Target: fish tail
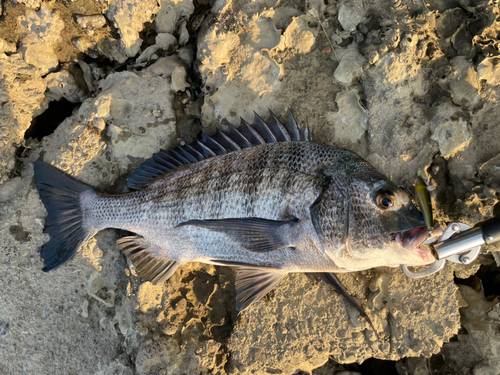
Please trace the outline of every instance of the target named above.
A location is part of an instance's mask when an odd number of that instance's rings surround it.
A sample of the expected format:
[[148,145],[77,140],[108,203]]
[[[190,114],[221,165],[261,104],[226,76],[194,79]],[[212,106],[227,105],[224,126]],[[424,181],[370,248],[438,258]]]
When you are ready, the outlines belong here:
[[89,220],[84,218],[88,202],[97,196],[92,187],[77,181],[47,163],[38,161],[33,164],[37,189],[48,214],[46,220],[44,233],[49,234],[50,240],[41,247],[41,256],[44,262],[44,272],[57,268],[71,259],[80,248],[99,231],[89,224]]

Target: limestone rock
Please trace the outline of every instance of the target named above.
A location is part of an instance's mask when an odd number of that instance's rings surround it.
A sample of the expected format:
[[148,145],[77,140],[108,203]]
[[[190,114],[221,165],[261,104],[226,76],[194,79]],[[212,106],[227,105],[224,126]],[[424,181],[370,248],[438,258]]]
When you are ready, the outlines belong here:
[[16,51],[16,47],[15,43],[9,43],[4,40],[5,39],[0,38],[0,53],[12,53]]
[[431,138],[439,144],[441,154],[445,157],[449,157],[454,153],[463,149],[467,146],[472,135],[469,124],[457,110],[455,107],[448,103],[445,103],[437,108],[436,114],[433,119],[433,128]]
[[284,40],[286,48],[292,48],[296,50],[300,53],[309,53],[314,45],[316,36],[316,30],[312,29],[308,26],[308,20],[312,17],[308,16],[299,16],[301,17],[294,18],[291,24],[287,28],[284,33]]
[[481,97],[478,91],[480,86],[477,74],[473,66],[472,62],[468,61],[462,56],[459,56],[451,60],[453,70],[452,74],[448,76],[448,80],[452,97],[454,102],[460,105],[464,108],[469,108],[473,107],[479,103]]
[[359,52],[355,44],[351,44],[347,49],[341,53],[340,62],[335,70],[334,74],[334,78],[339,82],[345,85],[350,85],[353,81],[355,79],[360,76],[363,70],[362,67],[366,60]]
[[156,44],[160,45],[164,50],[168,50],[170,47],[174,46],[177,42],[177,40],[172,34],[168,33],[159,33],[156,37],[155,42],[156,40]]
[[[345,307],[345,302],[325,285],[312,283],[305,275],[293,274],[287,275],[287,281],[276,288],[274,294],[253,305],[243,313],[231,336],[232,359],[237,369],[244,374],[264,372],[266,368],[275,368],[286,374],[292,374],[299,370],[310,371],[322,365],[330,358],[340,363],[361,362],[372,356],[382,359],[398,359],[404,356],[414,356],[418,353],[427,356],[438,351],[442,344],[459,329],[459,319],[455,295],[457,287],[448,282],[454,278],[451,268],[447,268],[432,279],[409,280],[398,270],[376,270],[362,278],[357,274],[340,274],[339,278],[351,293],[365,295],[368,286],[374,292],[364,304],[379,334],[389,335],[387,341],[378,339],[362,318],[349,307]],[[410,311],[421,311],[416,315]]]
[[96,30],[105,26],[106,25],[106,21],[105,17],[101,14],[94,15],[80,15],[76,16],[76,20],[79,25],[83,28],[88,35],[93,35]]
[[143,30],[145,22],[151,22],[153,17],[159,10],[156,0],[124,0],[126,1],[111,0],[109,3],[109,8],[105,16],[114,22],[120,33],[121,41],[124,45],[126,54],[131,57],[137,55],[142,44],[142,40],[139,36],[139,32]]
[[46,96],[50,97],[51,100],[59,100],[62,98],[64,98],[70,102],[74,103],[78,103],[83,101],[86,97],[84,92],[77,84],[75,80],[70,72],[66,70],[61,71],[56,73],[49,73],[45,79],[47,83],[47,88],[48,92]]
[[338,143],[340,145],[352,148],[365,134],[368,128],[368,115],[366,109],[361,106],[358,92],[354,89],[350,89],[349,91],[337,93],[336,100],[339,108],[339,112],[332,112],[327,114],[326,118],[334,126],[334,133],[333,137]]
[[366,13],[362,0],[340,0],[338,8],[338,19],[344,30],[349,31],[354,31],[357,25],[363,21]]
[[53,46],[57,41],[64,26],[64,23],[55,11],[54,13],[48,4],[43,3],[38,12],[28,9],[25,16],[18,17],[18,31],[20,35],[21,41],[19,50],[22,54],[25,61],[30,64],[40,69],[41,74],[45,74],[58,66],[59,62],[53,48]]
[[166,33],[173,34],[176,30],[176,25],[180,18],[189,19],[190,15],[194,12],[194,6],[192,0],[179,0],[175,1],[171,0],[162,0],[160,3],[161,10],[159,10],[155,18],[154,25],[155,23],[155,28],[158,33]]
[[482,165],[479,170],[479,176],[484,182],[488,186],[493,188],[500,189],[500,154],[495,157],[489,160]]
[[500,69],[498,68],[498,64],[500,61],[497,57],[487,57],[478,65],[477,69],[478,79],[486,81],[490,85],[500,85]]
[[24,4],[26,7],[34,9],[39,9],[40,6],[42,2],[42,0],[10,0],[15,4]]
[[[20,54],[15,54],[8,56],[2,54],[0,57],[0,69],[2,76],[0,87],[0,100],[3,104],[0,113],[0,183],[5,182],[8,178],[10,172],[14,166],[14,156],[16,148],[20,145],[24,138],[24,134],[31,124],[33,114],[39,109],[43,101],[46,88],[46,82],[41,78],[39,69],[26,63]],[[17,77],[24,77],[26,78],[22,81]]]

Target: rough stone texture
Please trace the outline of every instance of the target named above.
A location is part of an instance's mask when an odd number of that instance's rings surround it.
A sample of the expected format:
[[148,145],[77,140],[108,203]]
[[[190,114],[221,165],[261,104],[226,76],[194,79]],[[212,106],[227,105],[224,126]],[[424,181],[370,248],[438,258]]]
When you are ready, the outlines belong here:
[[[313,283],[303,275],[291,275],[265,298],[239,315],[235,310],[234,272],[229,268],[190,263],[175,273],[166,285],[155,287],[139,280],[134,266],[119,252],[114,242],[124,234],[105,230],[89,242],[67,265],[43,275],[38,250],[48,237],[42,233],[46,213],[32,182],[32,161],[43,160],[108,193],[124,193],[126,178],[142,161],[160,148],[194,139],[202,124],[209,132],[225,118],[237,124],[241,115],[250,122],[254,111],[263,114],[291,109],[300,123],[310,125],[315,141],[347,147],[363,156],[397,183],[421,175],[436,187],[431,194],[439,225],[458,220],[472,225],[499,213],[500,185],[498,178],[500,147],[498,128],[500,93],[498,63],[500,11],[494,2],[469,3],[441,0],[396,3],[333,1],[290,2],[229,0],[199,1],[197,8],[190,0],[153,2],[95,2],[91,1],[41,3],[39,10],[5,1],[0,27],[0,247],[4,250],[0,260],[2,301],[0,309],[0,372],[35,374],[223,374],[268,373],[297,374],[300,370],[323,375],[346,371],[367,372],[349,362],[361,362],[370,357],[397,360],[399,373],[420,375],[433,373],[482,374],[498,372],[498,293],[484,300],[481,288],[460,285],[459,293],[452,277],[466,278],[478,271],[479,264],[493,268],[500,263],[497,246],[471,266],[447,266],[441,273],[424,280],[407,280],[398,269],[380,269],[341,275],[340,279],[372,319],[380,340],[363,318],[326,285]],[[23,139],[32,119],[61,97],[81,105],[41,142]],[[116,30],[102,23],[103,13],[115,23]],[[70,58],[73,45],[87,56]],[[29,53],[43,45],[43,54]]]
[[[274,368],[291,375],[298,369],[306,372],[322,365],[331,357],[339,363],[361,362],[370,357],[389,359],[398,359],[403,356],[430,355],[439,351],[444,339],[456,332],[459,319],[455,296],[457,288],[451,282],[453,276],[450,268],[430,279],[420,280],[409,280],[398,270],[380,270],[361,274],[340,276],[341,281],[355,297],[360,297],[370,289],[370,295],[364,305],[382,339],[378,339],[365,320],[344,303],[341,297],[322,284],[313,284],[305,275],[291,275],[282,286],[277,288],[272,296],[245,311],[232,334],[230,346],[233,350],[232,361],[242,373],[262,372],[267,368]],[[432,303],[429,299],[428,291],[432,290]]]
[[360,98],[356,89],[350,89],[349,91],[343,92],[339,92],[336,96],[336,100],[339,110],[338,112],[332,112],[327,114],[326,118],[332,125],[334,132],[333,138],[344,144],[351,144],[349,148],[354,150],[358,148],[357,142],[363,138],[368,127],[368,114],[365,108],[360,103]]
[[195,10],[192,0],[163,0],[160,2],[161,10],[157,14],[154,22],[156,31],[159,33],[168,33],[172,34],[176,31],[176,27],[178,22],[180,18],[188,19]]
[[58,59],[53,49],[54,44],[56,43],[64,26],[63,22],[57,14],[53,12],[51,7],[43,2],[38,12],[27,10],[25,15],[18,18],[19,32],[21,40],[21,44],[19,50],[22,54],[24,59],[27,63],[40,69],[40,74],[45,74],[56,67],[59,63]]
[[349,45],[347,49],[341,53],[337,52],[338,55],[340,55],[340,61],[334,73],[334,79],[335,79],[342,84],[347,85],[351,85],[354,79],[358,78],[362,72],[362,67],[365,62],[365,58],[358,53],[357,47],[354,43]]
[[364,6],[362,0],[352,0],[354,1],[346,0],[342,0],[339,2],[338,13],[338,19],[344,30],[349,31],[349,32],[355,30],[358,24],[363,21],[365,15],[365,11]]
[[46,89],[46,84],[40,76],[38,69],[27,64],[22,58],[20,54],[14,54],[10,56],[3,54],[0,57],[0,72],[2,72],[0,79],[0,95],[2,104],[2,108],[0,112],[0,183],[7,181],[9,174],[13,170],[15,162],[14,157],[15,151],[24,139],[24,133],[29,128],[34,112],[39,109],[44,98],[44,92]]
[[144,23],[152,21],[153,17],[160,9],[156,0],[129,0],[123,1],[113,0],[109,2],[109,8],[105,16],[114,22],[115,26],[119,29],[121,40],[125,48],[126,54],[131,57],[135,56],[139,51],[143,40],[139,36],[139,32],[144,28]]

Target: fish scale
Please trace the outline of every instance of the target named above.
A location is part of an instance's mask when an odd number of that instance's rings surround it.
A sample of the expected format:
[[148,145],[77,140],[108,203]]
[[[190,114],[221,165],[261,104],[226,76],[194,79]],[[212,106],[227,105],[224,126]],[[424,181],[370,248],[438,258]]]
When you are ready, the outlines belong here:
[[159,152],[143,163],[127,182],[133,192],[116,196],[98,193],[94,189],[63,174],[56,169],[42,162],[35,162],[36,184],[48,212],[46,230],[51,240],[41,248],[46,271],[56,268],[70,259],[81,246],[97,232],[106,228],[124,229],[136,234],[119,240],[118,244],[135,265],[140,276],[155,283],[165,282],[183,263],[196,261],[236,267],[237,308],[243,309],[260,299],[290,272],[323,273],[330,276],[319,277],[339,289],[338,280],[331,273],[346,272],[383,266],[416,265],[431,263],[435,258],[419,249],[406,248],[395,239],[395,234],[421,227],[424,221],[406,191],[398,187],[355,153],[339,147],[318,144],[310,141],[307,129],[299,129],[291,114],[282,125],[273,114],[272,122],[266,123],[258,115],[251,126],[243,121],[238,129],[229,124],[225,132],[218,132],[212,138],[205,134],[200,142]]

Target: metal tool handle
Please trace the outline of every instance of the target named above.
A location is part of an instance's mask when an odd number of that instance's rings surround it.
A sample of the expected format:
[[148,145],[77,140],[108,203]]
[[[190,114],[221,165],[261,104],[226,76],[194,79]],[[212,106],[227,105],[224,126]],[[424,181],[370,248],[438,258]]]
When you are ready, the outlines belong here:
[[491,245],[500,242],[500,216],[498,216],[476,225],[481,228],[482,233],[484,242],[488,245]]

